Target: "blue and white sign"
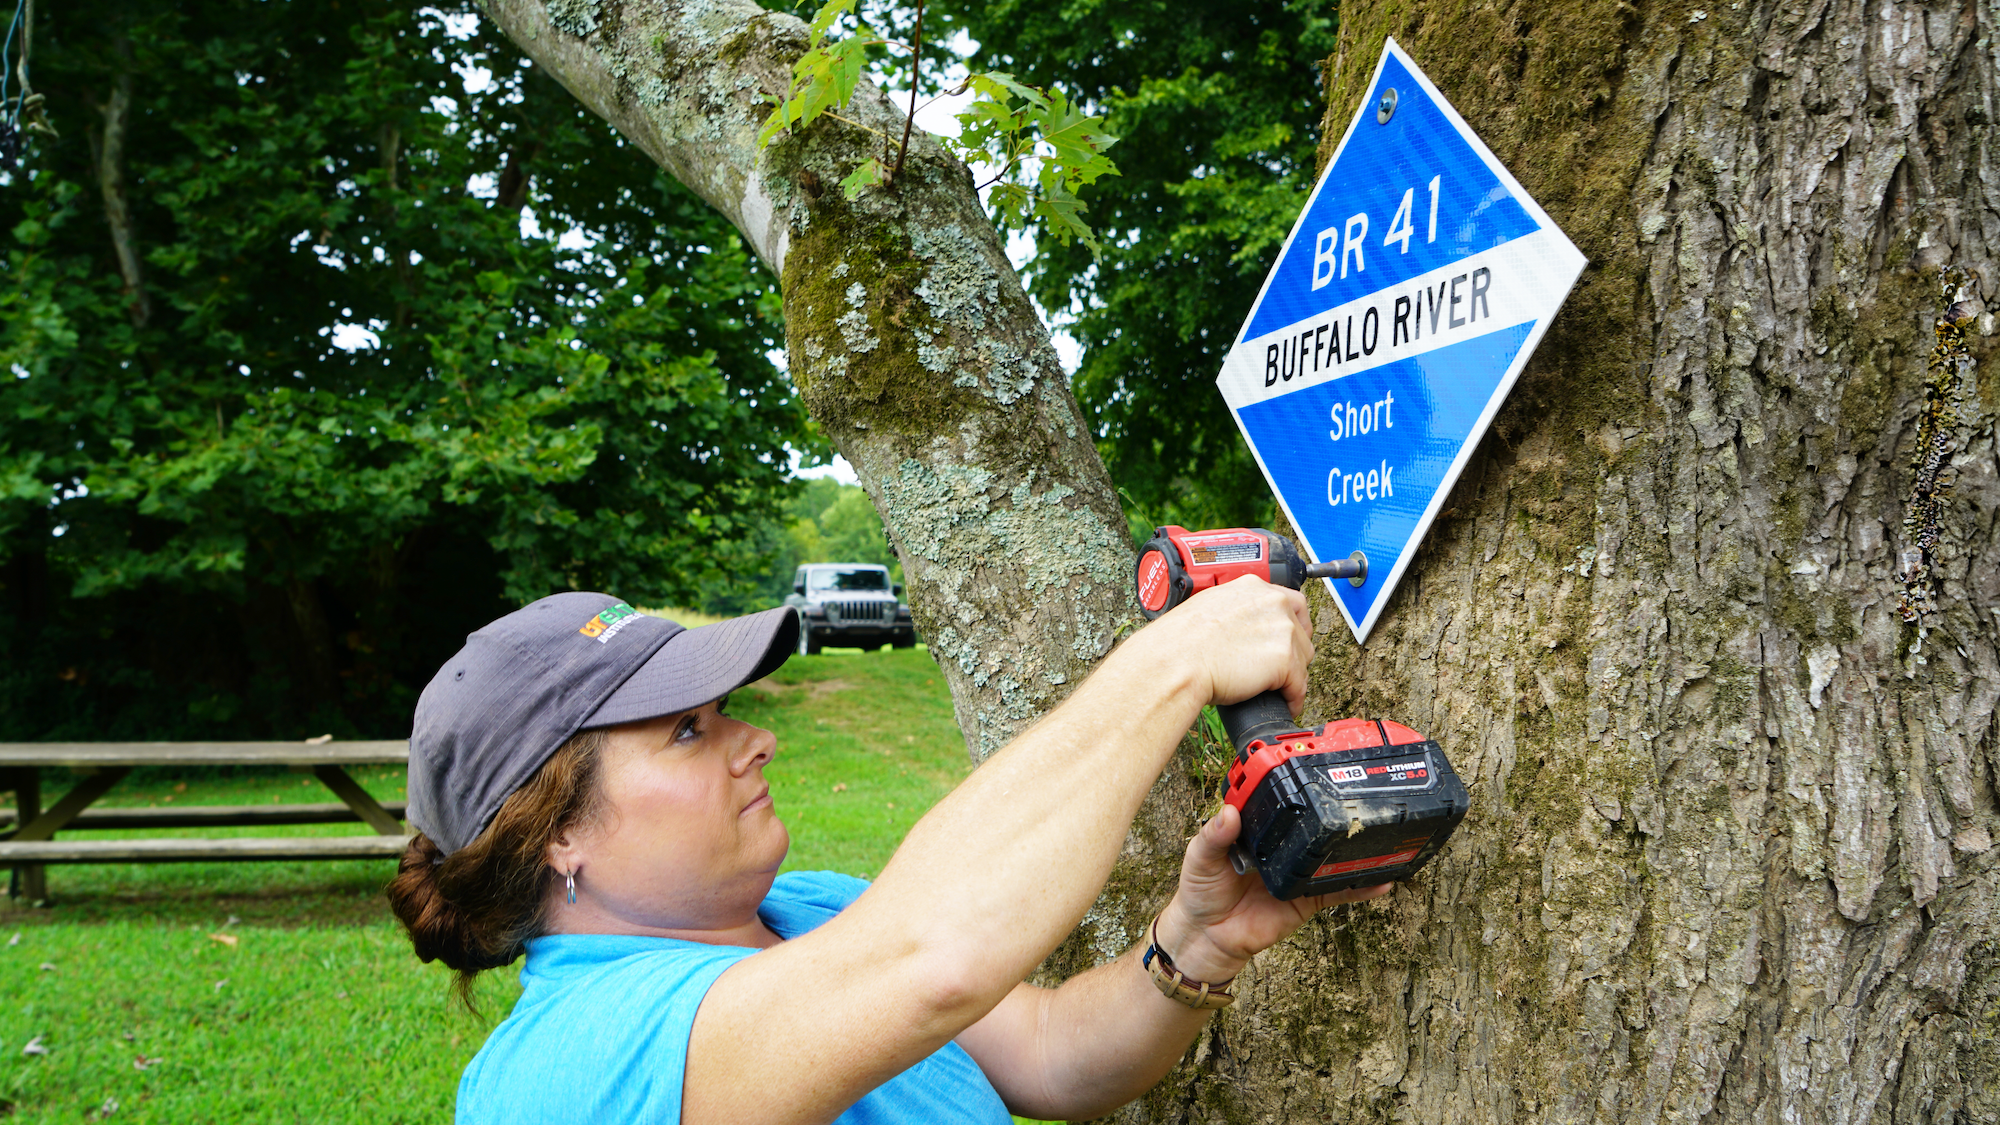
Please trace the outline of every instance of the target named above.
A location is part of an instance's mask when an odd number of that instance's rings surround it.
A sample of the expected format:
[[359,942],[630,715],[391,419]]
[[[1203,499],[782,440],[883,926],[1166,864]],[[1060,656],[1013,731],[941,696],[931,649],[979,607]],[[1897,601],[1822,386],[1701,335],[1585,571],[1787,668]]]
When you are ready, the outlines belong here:
[[1359,549],[1369,561],[1364,583],[1328,582],[1358,641],[1365,641],[1445,498],[1585,264],[1583,256],[1491,153],[1394,40],[1388,41],[1364,102],[1292,232],[1216,382],[1312,560],[1343,559]]

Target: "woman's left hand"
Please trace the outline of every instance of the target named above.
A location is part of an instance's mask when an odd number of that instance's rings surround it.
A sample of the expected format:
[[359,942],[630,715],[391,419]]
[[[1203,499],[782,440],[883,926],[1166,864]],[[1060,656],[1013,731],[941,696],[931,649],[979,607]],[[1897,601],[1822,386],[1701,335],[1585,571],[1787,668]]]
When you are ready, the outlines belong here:
[[1315,913],[1329,905],[1373,899],[1389,892],[1391,883],[1281,901],[1271,896],[1256,873],[1238,874],[1229,860],[1229,849],[1241,828],[1240,811],[1227,804],[1200,828],[1186,850],[1177,894],[1159,918],[1158,941],[1177,969],[1193,980],[1218,983],[1235,975],[1250,957],[1290,935]]

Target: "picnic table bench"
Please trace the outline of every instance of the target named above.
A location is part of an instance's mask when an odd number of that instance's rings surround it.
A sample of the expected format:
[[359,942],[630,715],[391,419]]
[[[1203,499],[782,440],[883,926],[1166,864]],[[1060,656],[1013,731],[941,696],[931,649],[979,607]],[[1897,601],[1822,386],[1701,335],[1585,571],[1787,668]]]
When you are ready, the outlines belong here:
[[[47,899],[45,864],[400,857],[410,841],[402,824],[405,802],[379,803],[345,772],[352,766],[408,763],[407,741],[140,743],[0,743],[0,790],[12,790],[17,798],[14,810],[0,810],[0,865],[16,869],[19,894],[31,901]],[[136,767],[220,766],[285,766],[314,774],[339,798],[339,803],[94,809],[90,807]],[[57,831],[280,825],[355,821],[370,825],[375,835],[323,837],[165,837],[106,840],[55,839]],[[64,769],[81,774],[52,806],[41,807],[42,770]]]

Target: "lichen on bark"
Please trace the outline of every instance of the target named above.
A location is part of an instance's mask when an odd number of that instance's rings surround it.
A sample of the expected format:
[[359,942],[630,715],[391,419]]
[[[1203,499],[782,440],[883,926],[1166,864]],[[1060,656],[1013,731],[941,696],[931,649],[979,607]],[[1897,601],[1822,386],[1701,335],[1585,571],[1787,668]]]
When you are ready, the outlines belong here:
[[1903,591],[1898,604],[1904,622],[1922,627],[1937,612],[1936,592],[1932,584],[1932,555],[1946,534],[1946,506],[1955,475],[1950,463],[1959,446],[1959,403],[1966,391],[1964,375],[1974,366],[1966,340],[1967,330],[1972,327],[1973,279],[1957,270],[1941,270],[1937,280],[1939,299],[1944,308],[1935,320],[1917,432],[1913,477],[1903,523],[1905,546],[1902,562]]

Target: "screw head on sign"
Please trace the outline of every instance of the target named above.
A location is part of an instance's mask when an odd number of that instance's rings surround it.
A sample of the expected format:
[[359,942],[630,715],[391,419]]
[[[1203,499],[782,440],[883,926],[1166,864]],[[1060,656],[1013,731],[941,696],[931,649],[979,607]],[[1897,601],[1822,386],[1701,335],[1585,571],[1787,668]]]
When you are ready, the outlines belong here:
[[1396,88],[1390,87],[1384,90],[1378,105],[1376,116],[1379,124],[1386,124],[1392,116],[1397,106],[1398,94]]

